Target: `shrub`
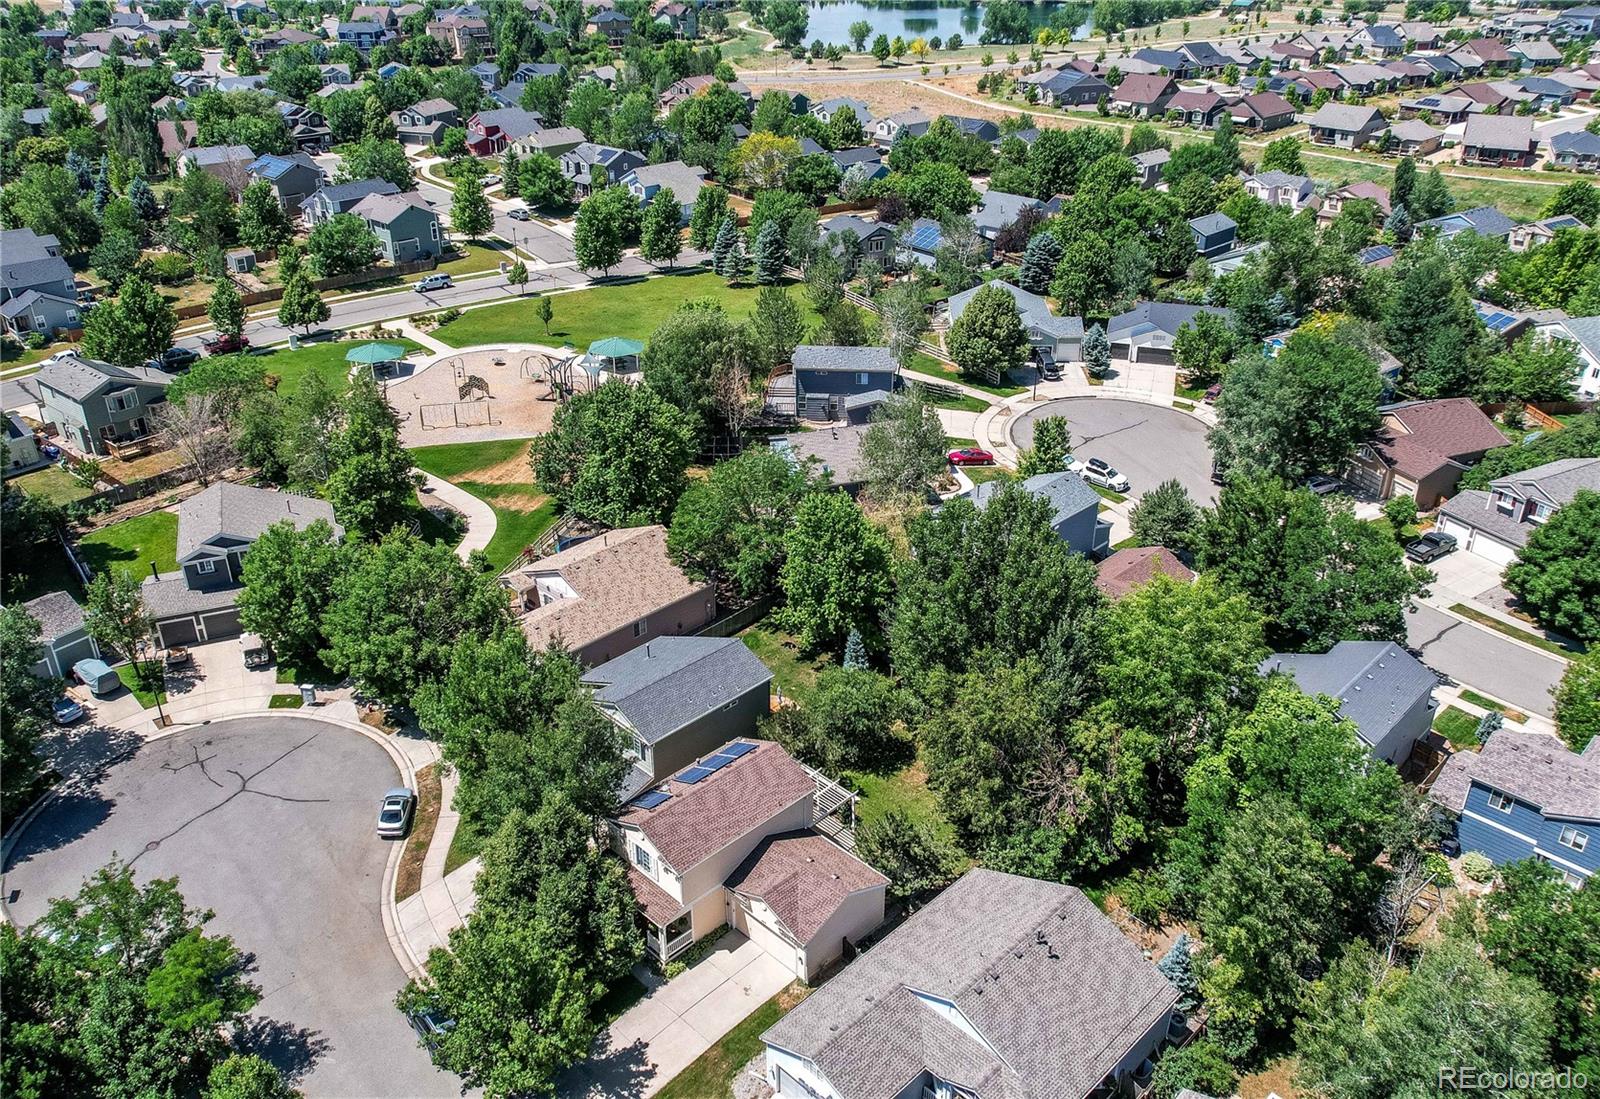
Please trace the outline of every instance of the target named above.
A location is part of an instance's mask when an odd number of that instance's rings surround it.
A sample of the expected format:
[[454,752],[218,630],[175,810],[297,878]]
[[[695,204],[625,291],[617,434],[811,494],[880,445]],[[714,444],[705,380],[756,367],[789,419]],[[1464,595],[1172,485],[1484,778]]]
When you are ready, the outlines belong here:
[[176,285],[193,277],[194,265],[189,258],[180,254],[171,252],[158,254],[150,260],[149,266],[157,282],[166,285]]
[[1488,881],[1494,876],[1494,866],[1486,855],[1475,851],[1466,853],[1461,860],[1461,870],[1472,882],[1483,883]]
[[25,341],[26,345],[29,350],[39,350],[46,346],[47,340],[43,333],[33,332],[28,334]]

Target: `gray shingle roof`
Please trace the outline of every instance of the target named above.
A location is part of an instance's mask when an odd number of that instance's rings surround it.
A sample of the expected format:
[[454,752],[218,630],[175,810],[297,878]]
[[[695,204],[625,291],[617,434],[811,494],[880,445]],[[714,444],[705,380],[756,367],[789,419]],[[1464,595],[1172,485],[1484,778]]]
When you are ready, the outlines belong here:
[[1475,114],[1467,119],[1462,141],[1465,146],[1480,147],[1499,150],[1526,151],[1533,144],[1533,120],[1526,116]]
[[[1148,1030],[1170,1013],[1178,994],[1129,939],[1075,887],[979,869],[967,873],[762,1035],[767,1043],[812,1060],[843,1099],[872,1099],[897,1094],[926,1070],[983,1095],[1036,1099],[1084,1095],[1097,1086]],[[952,1025],[912,991],[955,1004],[989,1048]]]
[[1383,121],[1381,114],[1375,108],[1329,102],[1325,104],[1307,120],[1311,128],[1320,128],[1346,132],[1359,132],[1380,127]]
[[772,673],[738,638],[687,637],[659,637],[589,671],[582,682],[596,687],[595,700],[604,706],[614,707],[647,743],[654,744],[670,734],[740,696],[771,681]]
[[184,575],[180,572],[159,578],[145,577],[141,589],[141,594],[147,610],[157,620],[224,609],[235,605],[242,584],[211,590],[191,589]]
[[1052,313],[1047,299],[1031,293],[1003,280],[993,279],[988,282],[953,295],[949,298],[948,307],[952,321],[959,318],[978,291],[987,287],[997,287],[1006,291],[1016,303],[1022,323],[1026,326],[1038,328],[1060,338],[1080,338],[1083,334],[1083,323],[1081,317],[1060,317]]
[[875,346],[802,345],[795,348],[791,359],[794,370],[845,372],[896,372],[897,366],[888,348]]
[[47,644],[54,640],[84,628],[84,617],[82,608],[70,593],[62,591],[54,591],[25,602],[22,607],[40,626],[41,640]]
[[399,193],[399,188],[391,181],[379,179],[367,179],[323,187],[303,201],[302,206],[312,204],[319,196],[328,203],[336,207],[349,205],[374,194],[391,195]]
[[1600,458],[1568,458],[1558,460],[1490,482],[1491,489],[1510,492],[1521,498],[1535,498],[1557,507],[1565,505],[1581,490],[1600,492]]
[[644,187],[662,187],[672,190],[677,201],[681,204],[693,203],[705,184],[705,176],[703,170],[691,166],[681,161],[672,161],[654,165],[643,165],[633,170],[629,175]]
[[1191,228],[1205,236],[1209,236],[1237,229],[1237,223],[1226,215],[1220,212],[1213,213],[1190,219],[1189,224]]
[[1262,663],[1262,673],[1277,671],[1290,675],[1304,693],[1328,695],[1340,701],[1339,713],[1355,723],[1362,739],[1370,746],[1381,745],[1392,728],[1421,698],[1430,694],[1437,682],[1433,674],[1417,660],[1391,642],[1369,641],[1340,641],[1324,654],[1273,654]]
[[1503,728],[1491,734],[1480,752],[1460,752],[1450,758],[1429,793],[1432,800],[1455,812],[1461,811],[1473,780],[1540,808],[1546,816],[1600,821],[1600,749],[1581,754],[1573,752],[1554,736]]
[[1183,324],[1202,312],[1208,312],[1227,317],[1230,311],[1220,307],[1146,301],[1138,304],[1130,311],[1110,319],[1107,325],[1107,336],[1112,343],[1126,341],[1130,336],[1152,331],[1159,331],[1174,337]]
[[1558,153],[1570,153],[1593,156],[1600,155],[1600,136],[1581,129],[1581,131],[1554,135],[1550,140],[1551,148]]
[[78,356],[49,361],[37,374],[37,382],[75,401],[84,400],[110,383],[125,385],[141,385],[165,388],[173,379],[170,375],[149,368],[122,368],[109,363]]
[[176,557],[181,562],[207,541],[222,535],[253,541],[275,523],[286,520],[302,531],[319,519],[328,522],[337,536],[343,533],[335,518],[333,508],[327,502],[296,494],[220,481],[179,504]]
[[[1038,474],[1022,480],[1021,485],[1029,493],[1049,502],[1053,508],[1052,524],[1057,525],[1087,509],[1098,511],[1100,498],[1078,474],[1067,471],[1055,473]],[[981,511],[1012,482],[994,480],[976,484],[968,495]]]
[[1531,527],[1502,512],[1493,505],[1492,498],[1488,492],[1468,489],[1460,491],[1444,503],[1440,510],[1440,515],[1468,525],[1518,549],[1525,544]]
[[1511,218],[1492,206],[1484,206],[1463,211],[1459,211],[1420,223],[1419,228],[1437,227],[1443,236],[1448,237],[1470,229],[1482,236],[1506,236],[1517,223]]

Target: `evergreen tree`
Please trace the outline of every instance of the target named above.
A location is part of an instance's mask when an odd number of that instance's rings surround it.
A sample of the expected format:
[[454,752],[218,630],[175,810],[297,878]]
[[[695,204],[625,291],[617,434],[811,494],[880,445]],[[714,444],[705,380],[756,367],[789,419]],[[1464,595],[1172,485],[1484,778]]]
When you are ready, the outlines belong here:
[[727,256],[725,276],[731,285],[747,282],[751,273],[751,258],[746,246],[745,233],[737,232]]
[[858,629],[852,628],[848,636],[843,658],[843,667],[848,670],[867,669],[867,653],[864,641]]
[[1104,328],[1097,323],[1091,326],[1085,334],[1082,345],[1082,351],[1088,372],[1092,377],[1104,378],[1110,369],[1110,346]]
[[761,228],[756,238],[753,253],[755,280],[759,285],[774,285],[782,280],[787,259],[785,243],[781,229],[776,219],[769,219]]
[[1383,226],[1384,232],[1392,237],[1396,243],[1403,244],[1408,243],[1413,234],[1413,225],[1407,209],[1404,205],[1396,205],[1389,216],[1385,220]]
[[1416,184],[1416,163],[1411,157],[1402,157],[1396,166],[1390,192],[1391,210],[1408,205]]
[[1156,968],[1179,992],[1178,1009],[1185,1012],[1193,1011],[1198,1004],[1198,979],[1194,970],[1192,940],[1185,931],[1176,938],[1169,949],[1158,962]]
[[1449,214],[1455,207],[1455,201],[1438,167],[1433,167],[1413,188],[1407,208],[1417,223]]
[[102,154],[93,177],[92,190],[92,204],[94,212],[98,216],[103,215],[107,203],[112,195],[107,156]]
[[1017,277],[1017,284],[1029,293],[1047,294],[1056,269],[1062,259],[1063,249],[1060,239],[1053,232],[1037,232],[1028,241]]
[[720,277],[729,278],[728,262],[738,236],[738,231],[735,217],[730,211],[723,215],[715,234],[712,249],[712,269]]
[[1220,115],[1213,137],[1212,146],[1218,162],[1229,175],[1238,170],[1242,164],[1237,135],[1234,134],[1232,119],[1229,112],[1225,111]]
[[152,189],[142,176],[138,176],[130,183],[126,195],[140,221],[148,228],[158,218],[160,211],[159,204]]

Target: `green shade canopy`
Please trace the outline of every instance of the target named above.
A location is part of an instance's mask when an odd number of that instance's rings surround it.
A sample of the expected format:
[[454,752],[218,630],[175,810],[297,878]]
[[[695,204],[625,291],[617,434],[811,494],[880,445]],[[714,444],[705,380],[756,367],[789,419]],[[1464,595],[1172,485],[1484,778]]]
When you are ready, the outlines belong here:
[[385,362],[400,361],[406,353],[406,349],[402,344],[388,343],[367,343],[349,350],[345,361],[366,364]]
[[639,355],[644,348],[644,343],[640,341],[621,337],[610,337],[593,342],[589,345],[588,354],[608,359],[616,359]]

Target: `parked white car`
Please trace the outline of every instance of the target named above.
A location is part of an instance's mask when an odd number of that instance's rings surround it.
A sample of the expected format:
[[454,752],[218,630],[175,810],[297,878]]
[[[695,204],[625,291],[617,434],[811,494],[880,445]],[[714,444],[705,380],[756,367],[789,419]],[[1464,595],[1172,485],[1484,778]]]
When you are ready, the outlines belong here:
[[1087,483],[1120,493],[1130,492],[1131,486],[1127,478],[1103,460],[1098,458],[1089,458],[1081,474]]

